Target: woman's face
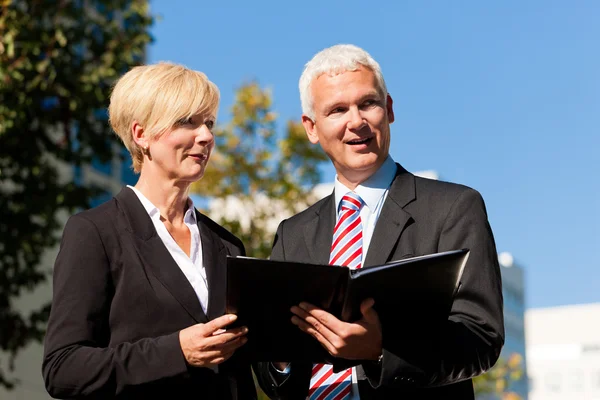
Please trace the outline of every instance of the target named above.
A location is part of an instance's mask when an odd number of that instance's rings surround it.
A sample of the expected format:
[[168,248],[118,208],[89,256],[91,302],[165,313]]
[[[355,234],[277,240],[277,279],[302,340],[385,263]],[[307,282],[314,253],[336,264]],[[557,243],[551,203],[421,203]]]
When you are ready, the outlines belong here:
[[170,180],[182,182],[195,182],[202,178],[207,164],[215,144],[212,130],[215,119],[214,115],[197,114],[190,118],[179,121],[171,130],[150,141],[149,146],[149,161]]

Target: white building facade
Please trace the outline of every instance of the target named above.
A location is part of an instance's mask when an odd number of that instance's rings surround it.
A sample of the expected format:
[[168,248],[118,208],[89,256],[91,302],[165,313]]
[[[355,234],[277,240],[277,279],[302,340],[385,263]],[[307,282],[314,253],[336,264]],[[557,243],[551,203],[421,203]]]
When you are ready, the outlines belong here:
[[526,319],[527,368],[529,376],[529,400],[600,400],[600,303],[574,305],[526,310]]

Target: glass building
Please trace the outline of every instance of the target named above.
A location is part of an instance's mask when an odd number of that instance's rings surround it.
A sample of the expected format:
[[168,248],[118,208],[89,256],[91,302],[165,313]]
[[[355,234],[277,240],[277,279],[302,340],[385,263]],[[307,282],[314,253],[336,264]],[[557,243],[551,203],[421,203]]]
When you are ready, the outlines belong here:
[[514,262],[513,256],[509,253],[503,252],[498,256],[501,271],[503,287],[504,311],[505,333],[505,343],[500,357],[506,360],[513,354],[519,354],[522,358],[521,367],[523,371],[521,379],[510,383],[507,390],[517,393],[524,400],[528,398],[528,386],[526,364],[525,318],[525,293],[524,270]]

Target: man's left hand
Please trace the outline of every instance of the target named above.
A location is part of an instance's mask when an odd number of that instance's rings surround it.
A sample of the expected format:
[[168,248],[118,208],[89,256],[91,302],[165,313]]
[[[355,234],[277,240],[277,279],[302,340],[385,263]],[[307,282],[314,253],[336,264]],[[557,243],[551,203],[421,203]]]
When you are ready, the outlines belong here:
[[296,325],[303,331],[316,338],[327,351],[333,356],[348,359],[371,360],[377,360],[382,353],[382,337],[381,326],[377,312],[373,309],[374,299],[366,299],[361,304],[362,318],[356,322],[350,323],[343,322],[331,314],[308,303],[302,303],[291,308],[293,314],[292,323]]

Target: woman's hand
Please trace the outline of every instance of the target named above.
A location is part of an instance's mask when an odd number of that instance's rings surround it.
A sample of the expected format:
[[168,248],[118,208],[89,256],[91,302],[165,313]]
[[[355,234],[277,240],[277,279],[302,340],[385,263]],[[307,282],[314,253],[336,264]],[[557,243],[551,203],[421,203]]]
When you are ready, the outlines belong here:
[[196,324],[180,331],[179,336],[180,343],[183,353],[188,364],[197,367],[213,367],[223,362],[232,356],[236,349],[237,349],[247,342],[245,335],[248,330],[245,326],[227,330],[223,329],[237,319],[237,315],[228,314],[217,318],[205,324]]

